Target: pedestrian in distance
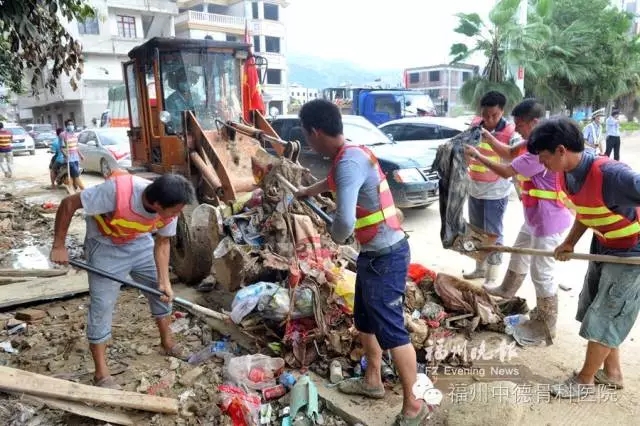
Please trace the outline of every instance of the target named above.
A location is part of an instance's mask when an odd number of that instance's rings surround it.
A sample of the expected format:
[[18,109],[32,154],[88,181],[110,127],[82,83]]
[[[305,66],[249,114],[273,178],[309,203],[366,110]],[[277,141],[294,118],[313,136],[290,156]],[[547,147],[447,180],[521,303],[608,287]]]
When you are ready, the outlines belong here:
[[390,350],[399,373],[403,391],[403,409],[396,419],[395,425],[420,425],[428,416],[428,406],[414,397],[412,388],[417,379],[416,354],[404,323],[403,301],[410,255],[407,237],[401,226],[387,181],[373,153],[363,146],[345,144],[341,113],[337,106],[326,100],[317,99],[302,105],[299,115],[305,137],[314,151],[331,158],[333,163],[328,176],[310,187],[302,188],[296,193],[296,197],[307,197],[331,191],[336,195],[337,212],[330,230],[331,236],[337,243],[344,244],[353,233],[360,246],[360,251],[357,261],[354,312],[354,321],[365,351],[367,367],[364,377],[339,383],[339,390],[344,393],[361,395],[371,398],[380,399],[385,397],[385,390],[381,377],[382,358],[383,350]]
[[13,163],[12,140],[13,136],[11,132],[4,128],[4,123],[0,122],[0,167],[4,174],[5,178],[11,178],[13,175]]
[[[57,136],[51,145],[51,150],[53,153],[49,166],[50,174],[50,180],[51,184],[50,189],[56,189],[55,179],[61,167],[66,167],[66,158],[63,152],[62,147],[62,142],[60,136],[65,129],[59,128],[55,131]],[[65,180],[69,183],[69,176],[67,176]]]
[[592,152],[600,155],[604,155],[604,151],[602,141],[602,125],[601,121],[604,114],[604,109],[601,109],[594,112],[591,117],[591,122],[584,127],[583,133],[585,144],[585,149]]
[[606,150],[604,155],[610,158],[612,151],[613,153],[614,160],[619,161],[620,159],[620,144],[621,146],[620,129],[619,110],[613,109],[610,116],[606,119]]
[[[590,253],[624,257],[635,257],[640,255],[640,175],[625,164],[585,151],[583,135],[575,122],[568,118],[562,117],[548,120],[538,125],[530,137],[528,148],[531,153],[539,156],[540,161],[551,171],[559,173],[561,189],[571,201],[576,212],[576,217],[572,227],[565,239],[555,250],[555,257],[559,260],[566,260],[588,228],[593,231]],[[622,264],[590,262],[579,299],[576,318],[581,324],[579,335],[588,341],[584,364],[578,373],[551,387],[551,392],[558,397],[574,399],[587,397],[595,392],[594,385],[598,384],[614,388],[623,388],[623,382],[619,347],[627,337],[637,318],[640,307],[640,266]]]
[[65,122],[65,131],[60,134],[63,150],[67,164],[69,177],[75,190],[84,190],[84,185],[80,178],[80,167],[79,162],[84,159],[78,148],[78,135],[75,130],[75,126],[73,120],[70,119]]
[[[184,360],[188,360],[188,354],[176,344],[170,329],[173,293],[169,276],[170,238],[176,235],[177,217],[185,206],[195,200],[194,188],[184,176],[166,173],[152,182],[133,175],[122,174],[107,180],[103,183],[67,197],[61,202],[56,215],[54,230],[54,239],[50,257],[55,264],[67,264],[69,259],[65,241],[71,220],[77,210],[83,209],[86,217],[86,234],[84,248],[87,263],[96,268],[106,271],[121,279],[125,279],[130,275],[135,281],[163,292],[164,297],[146,294],[150,308],[160,334],[161,345],[165,354]],[[95,367],[93,382],[96,386],[116,389],[120,387],[108,371],[106,356],[107,343],[111,338],[112,317],[120,290],[120,284],[101,276],[88,273],[90,298],[86,332]]]

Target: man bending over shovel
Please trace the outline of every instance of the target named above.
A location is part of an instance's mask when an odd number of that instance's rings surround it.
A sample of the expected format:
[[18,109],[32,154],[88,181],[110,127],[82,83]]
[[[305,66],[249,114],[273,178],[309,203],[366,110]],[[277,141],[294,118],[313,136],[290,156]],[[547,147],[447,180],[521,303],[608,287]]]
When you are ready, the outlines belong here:
[[[539,161],[537,156],[526,151],[526,142],[509,147],[489,136],[488,141],[499,156],[507,160],[514,160],[509,164],[498,163],[481,154],[468,144],[464,152],[503,178],[517,177],[520,188],[520,196],[524,209],[525,221],[514,243],[515,247],[551,251],[561,243],[564,233],[571,224],[571,214],[563,203],[556,173],[548,170]],[[554,259],[550,257],[524,255],[515,253],[511,255],[509,267],[501,285],[493,287],[484,286],[489,294],[511,299],[521,287],[530,269],[537,300],[535,313],[531,316],[531,320],[517,326],[513,336],[522,345],[535,345],[547,340],[547,327],[551,338],[555,337],[558,305],[557,293],[558,289],[554,275]],[[512,112],[517,132],[527,139],[544,114],[543,106],[532,99],[527,99],[516,106]]]
[[[624,164],[584,150],[583,136],[577,125],[570,119],[562,117],[545,121],[537,126],[530,137],[528,148],[531,153],[539,155],[540,161],[551,171],[558,172],[561,188],[575,206],[576,219],[566,239],[554,250],[557,260],[566,260],[585,231],[590,227],[594,234],[590,250],[591,254],[603,254],[624,257],[635,257],[640,255],[640,208],[640,175]],[[640,307],[640,266],[620,264],[590,262],[578,303],[576,319],[581,322],[580,336],[588,340],[586,356],[582,369],[563,383],[551,386],[552,393],[562,398],[576,398],[594,394],[593,383],[621,388],[623,380],[620,363],[619,346],[625,339],[635,323]]]
[[[170,238],[176,234],[176,217],[184,207],[195,199],[194,190],[189,181],[180,175],[166,174],[152,182],[132,175],[122,174],[107,180],[101,184],[65,198],[61,203],[56,215],[53,246],[50,256],[53,262],[66,265],[69,261],[65,240],[72,217],[77,210],[83,208],[86,216],[85,258],[90,266],[109,272],[122,280],[129,276],[142,284],[156,288],[167,295],[161,298],[151,295],[147,295],[151,311],[159,330],[163,349],[166,354],[185,360],[188,356],[174,341],[170,328],[171,302],[173,294],[169,277]],[[106,343],[111,337],[112,316],[119,293],[120,284],[89,272],[90,305],[88,311],[87,337],[95,366],[94,385],[102,387],[118,389],[118,385],[109,373],[106,360]],[[151,235],[155,232],[155,242]]]
[[365,352],[368,366],[364,378],[340,382],[339,390],[348,394],[356,394],[378,399],[386,397],[381,375],[382,350],[391,350],[403,387],[403,408],[396,420],[395,425],[420,425],[428,417],[428,408],[414,397],[412,389],[417,379],[416,354],[404,324],[403,302],[410,255],[409,244],[401,226],[387,181],[373,153],[363,146],[345,144],[341,114],[337,106],[328,101],[319,99],[303,104],[299,114],[305,137],[314,150],[331,158],[333,163],[327,178],[307,188],[301,188],[295,195],[305,197],[331,191],[336,195],[337,210],[330,232],[335,242],[344,243],[353,232],[361,247],[357,262],[357,272],[355,292],[354,318]]

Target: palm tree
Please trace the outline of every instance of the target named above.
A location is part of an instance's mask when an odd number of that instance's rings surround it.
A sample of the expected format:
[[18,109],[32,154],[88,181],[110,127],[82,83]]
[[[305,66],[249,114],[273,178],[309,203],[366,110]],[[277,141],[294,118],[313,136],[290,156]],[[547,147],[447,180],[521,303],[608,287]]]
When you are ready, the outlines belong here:
[[456,43],[451,46],[452,63],[461,62],[477,52],[483,52],[488,61],[481,75],[467,81],[460,90],[460,95],[467,104],[478,107],[480,99],[488,90],[496,90],[501,92],[506,96],[508,110],[523,97],[508,70],[508,66],[515,63],[526,65],[527,72],[536,70],[530,62],[531,52],[537,48],[548,34],[547,28],[535,14],[529,13],[527,25],[523,26],[519,25],[517,17],[520,0],[500,0],[489,14],[489,23],[484,23],[477,13],[460,13],[456,15],[459,20],[459,25],[454,31],[472,39],[471,48],[464,43]]

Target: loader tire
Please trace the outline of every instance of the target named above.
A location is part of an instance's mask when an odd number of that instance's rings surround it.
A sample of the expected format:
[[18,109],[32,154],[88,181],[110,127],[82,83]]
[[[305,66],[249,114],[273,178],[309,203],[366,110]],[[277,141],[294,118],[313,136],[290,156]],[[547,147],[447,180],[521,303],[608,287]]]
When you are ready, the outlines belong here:
[[209,233],[206,228],[210,225],[202,223],[196,224],[192,223],[193,210],[200,204],[193,204],[185,207],[178,218],[176,236],[171,239],[171,263],[174,272],[179,278],[183,282],[187,284],[198,284],[210,274],[214,249],[208,237]]

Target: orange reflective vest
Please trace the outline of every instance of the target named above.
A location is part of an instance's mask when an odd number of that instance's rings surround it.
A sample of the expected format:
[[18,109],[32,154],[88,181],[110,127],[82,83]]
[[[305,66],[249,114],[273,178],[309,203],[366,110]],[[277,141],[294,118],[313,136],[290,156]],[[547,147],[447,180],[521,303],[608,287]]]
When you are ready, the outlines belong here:
[[[538,204],[538,200],[554,201],[560,206],[564,206],[564,202],[566,199],[566,195],[562,190],[558,181],[556,179],[556,187],[554,190],[548,189],[544,189],[536,187],[532,180],[521,175],[516,175],[518,182],[520,191],[519,191],[522,203],[523,203],[524,207],[534,207]],[[549,171],[546,173],[554,173]]]
[[[480,182],[494,182],[501,178],[500,177],[473,157],[469,163],[469,175],[472,180]],[[497,155],[489,143],[483,140],[482,139],[476,148],[480,154],[497,163],[501,162],[501,158]],[[502,143],[509,146],[509,142],[515,132],[515,125],[512,123],[508,123],[503,129],[494,133],[495,138]],[[479,117],[473,120],[472,125],[477,125],[482,121]]]
[[363,150],[370,158],[372,163],[377,168],[379,179],[378,190],[379,202],[380,206],[378,211],[369,211],[357,205],[356,210],[355,238],[360,244],[365,244],[373,239],[377,234],[380,224],[384,223],[391,228],[397,230],[401,230],[401,225],[396,210],[392,195],[386,177],[373,153],[364,146],[344,145],[333,160],[333,164],[327,177],[327,180],[330,190],[335,193],[338,189],[336,185],[334,176],[336,166],[346,151],[346,149],[355,148]]
[[640,208],[636,208],[634,217],[626,217],[611,210],[606,206],[603,196],[603,179],[602,166],[611,160],[607,157],[598,156],[593,162],[580,191],[573,195],[568,192],[564,173],[559,173],[559,179],[562,189],[573,203],[576,214],[576,219],[586,226],[592,229],[601,244],[606,247],[613,248],[626,249],[634,247],[639,243],[640,225],[638,221],[640,217]]
[[158,215],[152,218],[141,216],[132,209],[133,183],[133,175],[120,174],[111,178],[115,181],[116,197],[116,209],[112,213],[93,216],[101,233],[105,236],[110,238],[115,244],[124,244],[133,240],[142,234],[152,232],[165,226],[173,220],[173,217],[165,221]]
[[78,135],[75,133],[70,133],[65,131],[63,136],[63,140],[65,144],[65,150],[64,148],[65,155],[69,156],[71,154],[78,151]]
[[0,129],[0,152],[8,152],[12,151],[12,133],[9,131],[5,129]]

